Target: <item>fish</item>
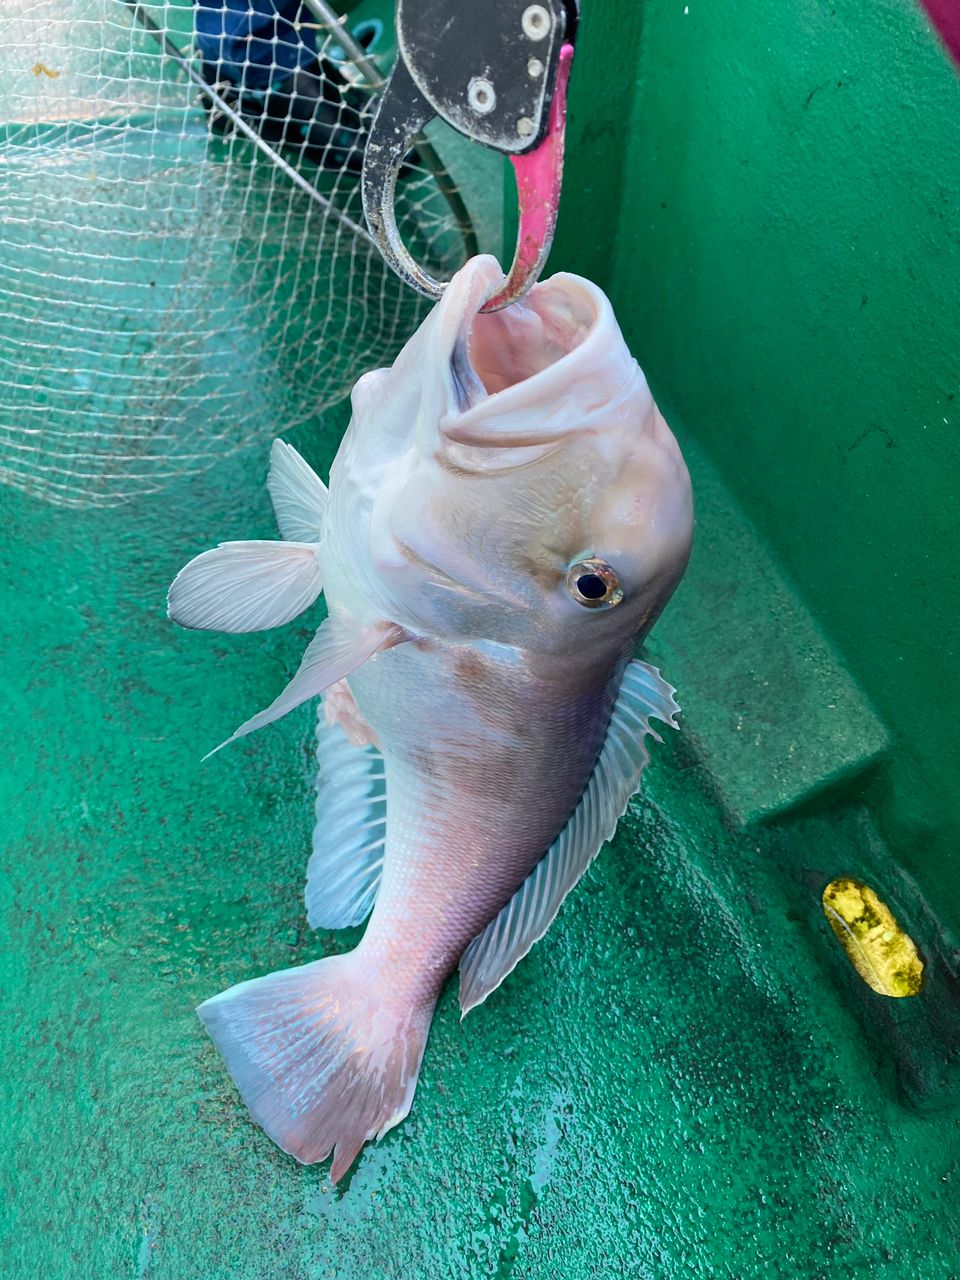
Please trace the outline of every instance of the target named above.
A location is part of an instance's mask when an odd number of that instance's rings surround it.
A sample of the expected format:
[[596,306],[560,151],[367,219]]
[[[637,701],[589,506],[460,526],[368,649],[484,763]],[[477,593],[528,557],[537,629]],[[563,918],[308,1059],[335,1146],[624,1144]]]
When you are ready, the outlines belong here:
[[597,286],[571,273],[555,274],[503,311],[480,311],[505,278],[495,258],[481,255],[465,264],[391,366],[364,374],[352,392],[352,416],[325,484],[290,444],[274,441],[268,483],[281,539],[225,543],[192,559],[169,588],[169,615],[183,626],[243,632],[283,625],[324,596],[327,612],[291,681],[268,707],[242,723],[229,743],[319,695],[317,821],[304,890],[309,924],[319,929],[368,924],[356,949],[242,982],[200,1004],[198,1012],[255,1120],[282,1149],[304,1164],[332,1159],[330,1179],[343,1178],[366,1142],[382,1137],[410,1111],[437,998],[458,965],[463,1014],[484,1002],[540,938],[621,818],[649,759],[647,739],[662,740],[652,721],[678,728],[674,687],[634,654],[682,578],[694,533],[691,484],[681,451],[617,325],[610,302]]

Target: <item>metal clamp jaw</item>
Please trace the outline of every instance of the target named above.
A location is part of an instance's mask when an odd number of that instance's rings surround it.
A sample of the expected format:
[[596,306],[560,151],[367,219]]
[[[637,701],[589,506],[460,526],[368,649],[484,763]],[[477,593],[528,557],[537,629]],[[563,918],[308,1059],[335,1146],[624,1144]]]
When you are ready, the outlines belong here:
[[484,304],[484,311],[500,309],[521,297],[535,281],[547,258],[555,229],[562,173],[567,86],[578,14],[576,0],[547,0],[531,5],[522,0],[399,0],[396,15],[399,52],[367,141],[362,180],[363,205],[368,226],[388,262],[407,283],[428,296],[438,298],[446,287],[415,262],[399,236],[395,212],[397,174],[414,138],[429,120],[438,116],[467,137],[509,156],[516,174],[519,206],[519,233],[514,258],[504,287]]

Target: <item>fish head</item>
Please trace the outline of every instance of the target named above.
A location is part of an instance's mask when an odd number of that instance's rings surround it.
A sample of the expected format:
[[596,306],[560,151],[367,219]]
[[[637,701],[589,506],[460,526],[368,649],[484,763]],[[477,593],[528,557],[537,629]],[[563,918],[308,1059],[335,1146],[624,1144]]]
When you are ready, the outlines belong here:
[[392,368],[363,378],[355,391],[353,420],[331,478],[333,572],[327,575],[327,596],[333,609],[344,574],[355,589],[359,572],[372,610],[418,633],[455,642],[484,641],[552,654],[595,654],[599,662],[622,652],[649,629],[681,577],[689,555],[693,523],[690,480],[677,443],[655,404],[643,374],[627,349],[607,298],[594,284],[570,274],[555,275],[505,310],[484,315],[479,308],[504,277],[494,259],[480,256],[465,266]]

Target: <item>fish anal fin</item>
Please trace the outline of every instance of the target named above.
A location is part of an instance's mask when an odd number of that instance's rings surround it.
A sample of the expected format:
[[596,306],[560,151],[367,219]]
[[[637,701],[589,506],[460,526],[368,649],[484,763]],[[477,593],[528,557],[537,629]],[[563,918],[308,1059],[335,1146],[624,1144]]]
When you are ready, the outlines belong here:
[[654,717],[675,728],[679,707],[674,698],[675,690],[649,665],[636,659],[627,665],[598,761],[577,807],[549,850],[499,913],[468,946],[460,962],[460,1004],[464,1015],[486,999],[546,932],[567,895],[583,875],[606,840],[610,838],[638,785],[649,756],[644,740],[647,734],[659,738],[649,721]]

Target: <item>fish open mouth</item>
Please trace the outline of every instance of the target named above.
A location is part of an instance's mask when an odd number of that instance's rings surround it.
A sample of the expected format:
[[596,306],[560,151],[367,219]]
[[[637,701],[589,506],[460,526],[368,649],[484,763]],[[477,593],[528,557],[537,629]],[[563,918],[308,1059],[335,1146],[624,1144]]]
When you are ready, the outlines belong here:
[[643,376],[624,343],[607,299],[591,282],[570,274],[559,274],[535,286],[525,298],[498,312],[481,313],[482,302],[502,281],[502,273],[492,256],[473,259],[453,280],[438,309],[440,347],[445,353],[447,407],[438,424],[446,443],[485,449],[515,449],[547,446],[578,430],[602,431],[617,424],[620,405],[627,399],[639,403],[650,396]]
[[[500,311],[480,312],[484,302],[503,282],[503,274],[494,256],[472,258],[454,277],[436,308],[429,355],[439,357],[439,378],[434,385],[444,403],[437,420],[430,409],[431,430],[438,428],[445,448],[458,445],[485,450],[548,447],[571,434],[621,428],[623,404],[630,403],[639,423],[653,402],[643,374],[626,346],[609,302],[595,285],[577,275],[558,274],[531,289],[527,296]],[[458,454],[458,467],[471,461]]]
[[534,287],[524,299],[500,311],[474,314],[461,349],[486,396],[493,395],[528,379],[557,363],[581,345],[597,323],[599,312],[596,300],[581,282],[570,277],[561,276]]

